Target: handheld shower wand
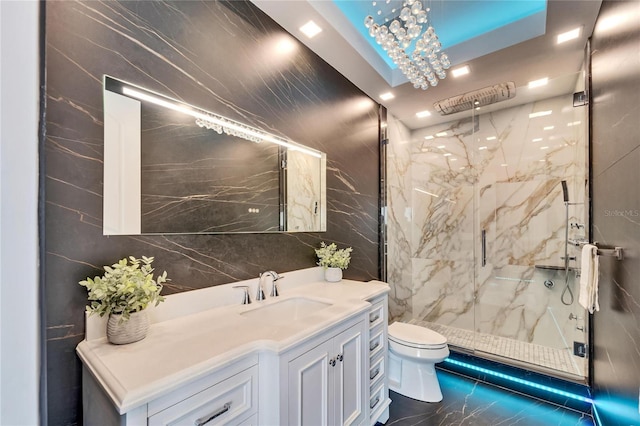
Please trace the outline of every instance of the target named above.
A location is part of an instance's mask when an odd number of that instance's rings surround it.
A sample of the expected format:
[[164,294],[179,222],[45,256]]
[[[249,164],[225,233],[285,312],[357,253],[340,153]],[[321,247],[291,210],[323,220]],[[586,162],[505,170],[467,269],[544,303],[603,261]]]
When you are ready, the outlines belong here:
[[[563,194],[563,199],[565,206],[565,253],[564,258],[565,280],[565,287],[561,295],[561,302],[566,305],[570,305],[573,304],[574,298],[572,291],[569,284],[569,260],[570,262],[568,251],[569,214],[569,200],[568,189],[566,180],[562,180],[561,182]],[[568,291],[569,297],[569,301],[565,303],[565,295]]]
[[562,180],[561,182],[563,194],[563,199],[565,203],[568,203],[569,201],[568,191],[567,184],[566,180]]

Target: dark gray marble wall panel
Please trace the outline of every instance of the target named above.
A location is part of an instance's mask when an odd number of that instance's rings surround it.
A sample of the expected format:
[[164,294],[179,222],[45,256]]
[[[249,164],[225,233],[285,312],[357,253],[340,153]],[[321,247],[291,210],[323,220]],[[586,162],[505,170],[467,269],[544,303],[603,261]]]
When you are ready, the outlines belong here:
[[[597,410],[605,425],[640,424],[638,405],[640,381],[640,235],[640,108],[640,5],[637,1],[604,1],[592,40],[592,83],[593,239],[603,244],[624,247],[624,261],[606,257],[600,257],[599,311],[594,314],[594,375],[593,379]],[[615,25],[606,25],[607,22],[619,22]]]
[[[166,287],[167,294],[252,278],[267,269],[283,271],[314,266],[314,248],[323,240],[354,247],[353,259],[344,277],[363,280],[378,278],[378,211],[379,165],[377,105],[342,76],[248,2],[183,1],[179,2],[74,2],[46,2],[46,116],[45,165],[42,171],[45,177],[45,252],[42,274],[45,278],[48,424],[75,424],[81,422],[80,363],[73,350],[84,334],[84,310],[87,292],[76,283],[88,276],[100,274],[102,266],[126,256],[155,256],[157,270],[166,270],[172,280]],[[327,233],[289,234],[102,236],[103,133],[102,80],[104,73],[300,142],[327,153]],[[288,43],[287,54],[278,53],[278,43]]]

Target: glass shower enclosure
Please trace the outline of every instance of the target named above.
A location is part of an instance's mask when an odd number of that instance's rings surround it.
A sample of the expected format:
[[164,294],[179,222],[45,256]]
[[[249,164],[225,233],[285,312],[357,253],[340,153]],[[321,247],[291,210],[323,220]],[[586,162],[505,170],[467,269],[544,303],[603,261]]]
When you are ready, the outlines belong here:
[[584,91],[582,72],[564,78],[573,81],[573,90],[513,106],[513,102],[470,110],[449,121],[411,132],[396,121],[389,120],[389,144],[387,156],[387,279],[391,287],[390,312],[393,319],[425,326],[447,337],[451,348],[584,383],[587,375],[587,314],[578,302],[580,243],[588,239],[587,197],[588,191],[587,107],[574,103],[573,93]]

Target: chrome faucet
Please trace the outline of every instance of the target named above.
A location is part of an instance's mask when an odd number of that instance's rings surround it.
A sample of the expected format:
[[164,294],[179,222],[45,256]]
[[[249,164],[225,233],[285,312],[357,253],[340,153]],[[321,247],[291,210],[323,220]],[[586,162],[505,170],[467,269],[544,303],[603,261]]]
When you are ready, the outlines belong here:
[[277,289],[276,281],[285,277],[279,275],[274,271],[267,271],[259,274],[259,287],[262,280],[263,276],[270,275],[272,278],[272,288],[270,293],[270,297],[275,297],[279,296],[278,287]]

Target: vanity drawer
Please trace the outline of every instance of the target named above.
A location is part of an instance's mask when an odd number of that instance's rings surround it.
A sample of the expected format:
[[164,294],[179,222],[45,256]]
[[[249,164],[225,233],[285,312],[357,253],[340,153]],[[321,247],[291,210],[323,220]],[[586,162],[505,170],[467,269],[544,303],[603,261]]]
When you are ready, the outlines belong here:
[[382,329],[380,329],[375,336],[370,339],[369,344],[369,354],[370,360],[374,358],[380,353],[384,351],[384,334]]
[[371,329],[383,323],[385,318],[384,313],[384,302],[385,301],[381,300],[374,303],[370,310],[369,317],[369,328]]
[[240,424],[246,418],[257,413],[257,388],[258,368],[254,366],[227,379],[149,417],[148,426],[181,425],[205,425],[210,426],[232,424]]
[[380,384],[371,394],[369,404],[370,411],[373,417],[379,408],[385,401],[384,384]]
[[380,357],[380,359],[375,362],[373,362],[370,368],[369,373],[370,386],[375,387],[371,385],[373,385],[378,382],[384,377],[386,373],[385,368],[384,357]]

